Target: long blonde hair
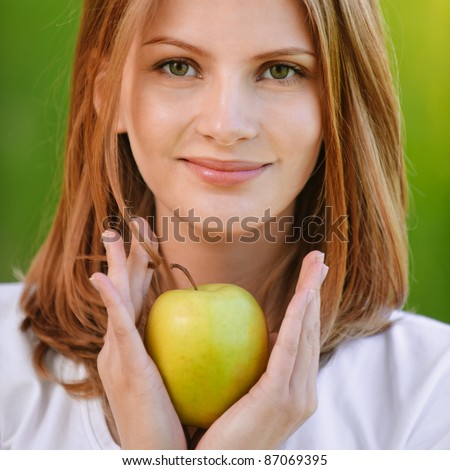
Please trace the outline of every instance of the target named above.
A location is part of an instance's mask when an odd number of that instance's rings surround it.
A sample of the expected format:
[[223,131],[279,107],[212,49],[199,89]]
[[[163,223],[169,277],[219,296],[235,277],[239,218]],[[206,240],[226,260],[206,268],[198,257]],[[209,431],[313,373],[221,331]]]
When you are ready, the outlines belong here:
[[[342,217],[337,237],[332,224],[321,224],[314,242],[302,241],[292,244],[263,287],[264,303],[277,305],[271,328],[277,329],[293,292],[303,257],[308,251],[318,248],[325,252],[330,270],[322,292],[322,358],[328,357],[345,338],[373,335],[389,326],[389,312],[403,305],[407,294],[407,240],[406,231],[407,191],[402,144],[399,106],[390,68],[383,23],[377,2],[369,0],[303,0],[321,64],[324,88],[324,141],[315,171],[297,199],[295,223],[300,226],[306,217],[313,215],[326,219],[328,209],[332,208],[334,221]],[[31,328],[39,340],[33,359],[40,375],[54,378],[46,363],[46,352],[52,349],[86,366],[87,379],[77,383],[63,383],[69,392],[87,396],[104,395],[95,362],[106,330],[106,311],[88,279],[93,272],[107,270],[101,239],[105,221],[115,216],[124,222],[122,234],[126,240],[129,236],[130,213],[144,217],[154,214],[154,197],[138,172],[126,136],[114,134],[122,74],[126,57],[135,35],[141,32],[157,7],[158,0],[85,0],[75,57],[65,155],[65,169],[62,195],[52,229],[29,269],[20,302],[26,316],[22,329]],[[172,285],[166,262],[148,247],[157,268],[143,312],[147,310],[154,298]],[[96,80],[102,74],[101,113],[96,114],[94,103]],[[273,286],[281,286],[282,293],[276,298],[270,298]]]

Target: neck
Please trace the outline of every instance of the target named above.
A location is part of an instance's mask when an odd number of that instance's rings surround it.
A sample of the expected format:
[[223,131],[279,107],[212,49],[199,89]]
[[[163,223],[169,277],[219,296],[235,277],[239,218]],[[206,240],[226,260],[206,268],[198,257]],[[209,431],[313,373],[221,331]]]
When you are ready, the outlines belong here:
[[[179,264],[187,268],[197,285],[213,283],[232,283],[242,287],[254,295],[258,302],[262,303],[262,295],[261,288],[288,248],[285,239],[288,226],[280,227],[272,221],[267,221],[255,227],[252,232],[238,233],[204,233],[197,227],[191,224],[174,219],[173,215],[160,208],[157,212],[157,236],[161,238],[160,251],[168,263],[174,263]],[[180,289],[192,286],[189,280],[180,270],[173,270],[173,275],[175,282],[175,287]],[[293,208],[289,207],[283,215],[292,214]]]

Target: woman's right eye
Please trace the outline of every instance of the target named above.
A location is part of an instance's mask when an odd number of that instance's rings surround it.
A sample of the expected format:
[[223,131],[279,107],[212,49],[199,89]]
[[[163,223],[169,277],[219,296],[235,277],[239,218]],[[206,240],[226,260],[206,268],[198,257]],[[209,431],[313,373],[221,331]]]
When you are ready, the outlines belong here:
[[200,75],[195,68],[189,63],[183,60],[168,60],[161,63],[155,65],[153,68],[160,72],[169,76],[172,78],[177,77],[197,77]]

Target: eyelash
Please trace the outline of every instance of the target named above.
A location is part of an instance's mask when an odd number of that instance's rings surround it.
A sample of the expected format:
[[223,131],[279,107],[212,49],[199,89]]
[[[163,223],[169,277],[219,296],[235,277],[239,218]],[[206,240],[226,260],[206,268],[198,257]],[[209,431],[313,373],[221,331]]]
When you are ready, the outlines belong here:
[[[172,58],[174,59],[169,59],[158,63],[151,67],[151,69],[165,76],[170,79],[186,78],[186,76],[177,76],[168,72],[164,70],[164,67],[168,65],[177,63],[178,64],[184,64],[193,67],[196,71],[198,67],[191,61],[186,59],[180,58]],[[192,77],[191,75],[187,77]]]
[[[198,65],[188,59],[182,58],[172,58],[160,62],[152,66],[151,70],[156,72],[170,79],[191,78],[201,78],[201,76],[198,72]],[[297,82],[302,79],[309,78],[306,70],[298,65],[286,62],[271,62],[263,65],[262,70],[259,77],[266,72],[272,67],[277,66],[286,66],[295,73],[292,77],[280,79],[272,78],[258,78],[258,80],[256,81],[267,80],[273,81],[281,85],[287,86]],[[164,70],[165,66],[176,63],[179,64],[185,64],[194,68],[197,72],[197,76],[187,75],[189,76],[183,75],[178,76]]]
[[[274,81],[278,84],[286,86],[296,83],[304,79],[308,78],[308,74],[306,70],[302,67],[296,64],[291,63],[287,62],[270,62],[263,65],[261,74],[265,73],[275,66],[282,66],[287,68],[294,72],[294,75],[288,78],[281,79],[271,78],[267,78],[266,80]],[[264,80],[264,78],[260,79],[257,81]]]

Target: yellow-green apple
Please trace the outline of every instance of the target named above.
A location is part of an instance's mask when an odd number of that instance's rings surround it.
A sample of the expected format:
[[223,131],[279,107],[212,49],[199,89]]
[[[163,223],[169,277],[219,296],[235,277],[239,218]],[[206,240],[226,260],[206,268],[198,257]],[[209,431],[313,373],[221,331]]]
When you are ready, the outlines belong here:
[[[158,297],[151,308],[146,327],[144,340],[146,348],[159,370],[180,420],[183,425],[207,428],[222,414],[254,385],[265,370],[269,354],[268,330],[264,314],[256,299],[246,290],[234,284],[208,284],[197,287],[192,280],[194,288],[169,290]],[[171,265],[183,269],[180,265]]]

